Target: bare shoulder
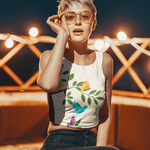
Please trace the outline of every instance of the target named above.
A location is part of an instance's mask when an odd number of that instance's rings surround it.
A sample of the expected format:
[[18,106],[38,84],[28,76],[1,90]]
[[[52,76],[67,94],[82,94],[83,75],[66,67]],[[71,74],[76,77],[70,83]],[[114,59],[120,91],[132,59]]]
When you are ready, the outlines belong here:
[[103,69],[105,77],[108,78],[112,75],[113,69],[113,58],[107,53],[103,53]]
[[40,59],[43,58],[49,57],[51,54],[51,50],[45,50],[42,54],[40,58]]
[[50,50],[46,50],[41,54],[40,59],[39,65],[40,69],[43,68],[46,64],[51,55],[52,51]]
[[107,66],[113,64],[113,58],[107,53],[103,53],[103,66],[104,64],[106,68],[106,66],[109,67]]

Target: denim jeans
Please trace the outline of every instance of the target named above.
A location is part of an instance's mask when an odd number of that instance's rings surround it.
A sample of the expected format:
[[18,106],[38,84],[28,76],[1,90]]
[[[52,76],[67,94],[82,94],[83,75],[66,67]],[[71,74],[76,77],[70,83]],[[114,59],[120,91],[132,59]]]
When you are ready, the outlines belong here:
[[53,150],[59,148],[64,148],[79,147],[96,146],[96,135],[92,132],[89,130],[82,131],[70,130],[63,130],[65,129],[61,130],[51,131],[47,137],[44,143],[42,148],[40,149],[43,150]]

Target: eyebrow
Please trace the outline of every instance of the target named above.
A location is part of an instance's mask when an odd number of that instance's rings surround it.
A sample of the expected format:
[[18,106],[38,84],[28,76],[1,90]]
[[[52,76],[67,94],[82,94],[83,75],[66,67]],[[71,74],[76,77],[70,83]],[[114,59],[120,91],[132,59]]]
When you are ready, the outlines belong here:
[[87,11],[87,12],[92,13],[90,11],[86,10],[77,12],[73,11],[67,11],[64,13],[70,12],[74,12],[76,14]]

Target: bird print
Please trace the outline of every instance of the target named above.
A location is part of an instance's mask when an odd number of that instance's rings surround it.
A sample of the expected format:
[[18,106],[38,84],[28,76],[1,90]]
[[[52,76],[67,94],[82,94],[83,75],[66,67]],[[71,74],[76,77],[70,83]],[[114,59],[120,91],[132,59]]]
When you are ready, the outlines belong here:
[[69,127],[71,127],[75,125],[76,121],[74,116],[72,116],[71,121],[70,119]]
[[77,113],[78,114],[82,113],[88,108],[87,105],[86,105],[82,107],[79,105],[80,104],[74,101],[72,105],[74,107],[72,108],[76,110],[76,111],[72,113]]
[[84,81],[86,82],[82,83],[81,87],[81,91],[80,94],[82,94],[83,90],[90,88],[89,87],[89,82],[88,81]]

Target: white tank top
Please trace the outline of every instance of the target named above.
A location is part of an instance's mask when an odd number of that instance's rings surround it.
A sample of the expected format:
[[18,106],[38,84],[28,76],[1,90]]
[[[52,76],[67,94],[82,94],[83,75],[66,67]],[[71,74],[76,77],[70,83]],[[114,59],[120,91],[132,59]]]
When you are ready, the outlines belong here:
[[99,110],[102,106],[104,104],[105,94],[105,78],[104,76],[102,64],[103,60],[103,53],[101,52],[96,52],[96,58],[93,64],[85,66],[81,66],[73,63],[64,57],[63,60],[61,73],[59,82],[59,86],[56,92],[54,93],[50,93],[48,94],[49,110],[49,115],[50,121],[60,125],[77,128],[90,128],[96,126],[99,122]]

